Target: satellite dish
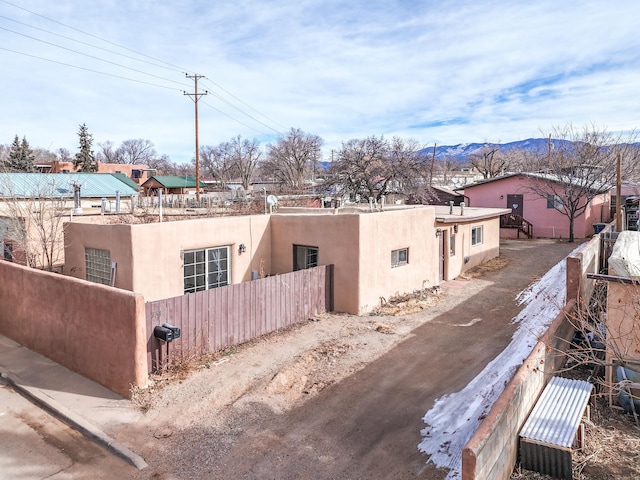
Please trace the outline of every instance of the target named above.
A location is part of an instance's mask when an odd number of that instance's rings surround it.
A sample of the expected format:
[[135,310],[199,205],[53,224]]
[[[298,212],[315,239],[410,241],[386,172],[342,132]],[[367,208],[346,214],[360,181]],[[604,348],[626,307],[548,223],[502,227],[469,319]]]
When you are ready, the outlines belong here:
[[278,202],[278,200],[276,196],[274,195],[268,195],[267,198],[267,203],[271,206],[275,206]]

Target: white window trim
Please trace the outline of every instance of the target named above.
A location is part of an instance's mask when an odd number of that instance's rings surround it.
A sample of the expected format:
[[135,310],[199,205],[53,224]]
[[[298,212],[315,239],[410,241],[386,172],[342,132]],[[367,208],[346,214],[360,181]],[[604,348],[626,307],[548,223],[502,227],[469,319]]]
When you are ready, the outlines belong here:
[[[229,246],[218,246],[198,249],[187,250],[183,252],[183,292],[184,294],[207,290],[214,288],[225,286],[230,284],[231,272],[231,261],[230,254],[231,250]],[[223,282],[209,282],[209,276],[215,272],[210,271],[211,263],[216,261],[208,259],[211,251],[226,249],[226,269],[217,273],[224,272],[225,278]],[[200,276],[204,276],[204,284],[200,286],[205,288],[199,288],[195,279]],[[188,265],[194,265],[194,273],[187,276],[185,270]],[[184,284],[188,278],[194,278],[194,286],[187,288]],[[186,255],[194,253],[194,262],[186,264]],[[198,252],[204,252],[204,261],[200,262],[195,260]],[[201,265],[204,271],[198,272],[197,265]]]
[[[475,246],[482,245],[484,240],[483,228],[483,224],[478,226],[472,227],[471,232],[471,247]],[[474,231],[479,231],[480,233],[480,237],[478,240],[478,235],[476,232],[475,237],[475,243],[473,239],[474,237]]]
[[[393,250],[391,252],[391,268],[395,268],[401,266],[409,264],[409,247],[399,249]],[[404,251],[404,260],[401,260],[402,254]]]

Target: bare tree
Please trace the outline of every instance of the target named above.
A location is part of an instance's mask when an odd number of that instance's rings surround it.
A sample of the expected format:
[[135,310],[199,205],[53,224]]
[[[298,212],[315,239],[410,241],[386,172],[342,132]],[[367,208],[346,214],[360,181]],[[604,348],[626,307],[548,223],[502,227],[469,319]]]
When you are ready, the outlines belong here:
[[222,190],[226,190],[227,185],[231,178],[233,170],[233,152],[230,143],[226,142],[216,146],[202,146],[200,149],[200,166],[202,171],[207,175],[214,177],[218,182]]
[[66,206],[72,195],[61,197],[57,183],[47,176],[42,176],[32,182],[28,187],[30,191],[18,193],[13,183],[11,174],[0,174],[0,184],[5,193],[0,214],[4,228],[4,237],[10,241],[16,257],[23,256],[24,261],[29,267],[42,268],[51,271],[59,264],[62,258],[64,248],[63,239],[63,231],[64,213],[70,208]]
[[107,141],[98,144],[99,150],[96,156],[99,162],[106,163],[125,163],[120,160],[120,156],[118,151],[115,147],[112,141],[107,140]]
[[546,153],[535,152],[530,155],[528,170],[533,171],[541,171],[545,173],[528,174],[531,180],[527,189],[533,194],[547,199],[549,205],[568,218],[569,225],[569,242],[574,241],[574,221],[584,214],[587,207],[593,199],[607,193],[616,182],[616,164],[618,156],[623,160],[623,177],[631,176],[637,167],[638,151],[633,145],[636,136],[635,132],[624,138],[620,135],[613,135],[606,130],[593,125],[577,130],[570,124],[561,128],[555,127],[550,137],[558,139]]
[[411,197],[416,201],[423,202],[430,198],[431,189],[429,185],[430,163],[425,156],[423,147],[415,139],[406,140],[395,136],[390,142],[382,137],[371,136],[364,139],[353,139],[343,143],[337,160],[332,162],[328,184],[340,192],[348,194],[354,199],[358,198],[366,200],[373,199],[380,201],[383,195],[394,193]]
[[257,167],[262,154],[259,143],[256,139],[251,140],[242,138],[239,136],[231,140],[232,162],[232,167],[234,172],[240,179],[242,186],[245,191],[249,189],[255,171]]
[[507,160],[505,156],[500,153],[498,145],[488,145],[488,144],[478,151],[470,156],[470,164],[486,179],[492,178],[501,175],[507,167]]
[[134,164],[138,165],[141,164],[148,165],[150,161],[157,156],[153,143],[151,141],[143,139],[130,139],[123,141],[116,151],[115,163]]
[[73,157],[68,149],[64,148],[60,148],[55,152],[56,158],[57,160],[61,162],[73,162]]
[[276,144],[268,145],[266,159],[262,164],[263,170],[271,176],[284,183],[287,188],[293,191],[299,191],[303,190],[305,183],[312,175],[318,163],[322,157],[321,148],[323,141],[319,136],[306,133],[299,129],[292,128],[286,135],[281,135]]
[[443,186],[447,186],[452,183],[452,179],[455,177],[456,173],[460,168],[460,162],[455,157],[447,155],[443,158],[435,160],[433,176],[434,184],[439,184]]

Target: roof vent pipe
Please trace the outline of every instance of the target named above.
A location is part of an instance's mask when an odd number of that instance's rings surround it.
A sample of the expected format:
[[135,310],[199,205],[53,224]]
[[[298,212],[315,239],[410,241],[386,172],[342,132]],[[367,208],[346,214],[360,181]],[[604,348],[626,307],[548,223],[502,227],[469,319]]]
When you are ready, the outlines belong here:
[[81,214],[82,212],[81,201],[81,186],[77,183],[73,183],[74,191],[74,208],[73,213],[76,214]]
[[450,205],[449,214],[452,215],[453,213],[453,211],[454,201],[449,201],[449,207]]
[[460,205],[460,214],[461,216],[464,215],[465,202],[461,202]]

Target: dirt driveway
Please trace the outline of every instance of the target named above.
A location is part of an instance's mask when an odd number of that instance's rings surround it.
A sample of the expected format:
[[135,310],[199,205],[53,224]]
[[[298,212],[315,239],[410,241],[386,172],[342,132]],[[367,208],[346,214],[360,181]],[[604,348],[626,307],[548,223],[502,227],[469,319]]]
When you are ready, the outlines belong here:
[[503,268],[470,280],[457,280],[443,284],[437,303],[415,314],[390,317],[376,316],[327,315],[199,363],[191,374],[168,380],[159,379],[158,386],[140,394],[136,400],[144,412],[139,423],[108,432],[141,454],[151,466],[137,478],[182,479],[441,479],[447,475],[427,464],[428,458],[417,450],[424,416],[437,398],[461,389],[485,367],[509,342],[515,327],[508,322],[520,311],[514,297],[578,245],[545,240],[511,241],[501,244],[501,256],[508,264]]

